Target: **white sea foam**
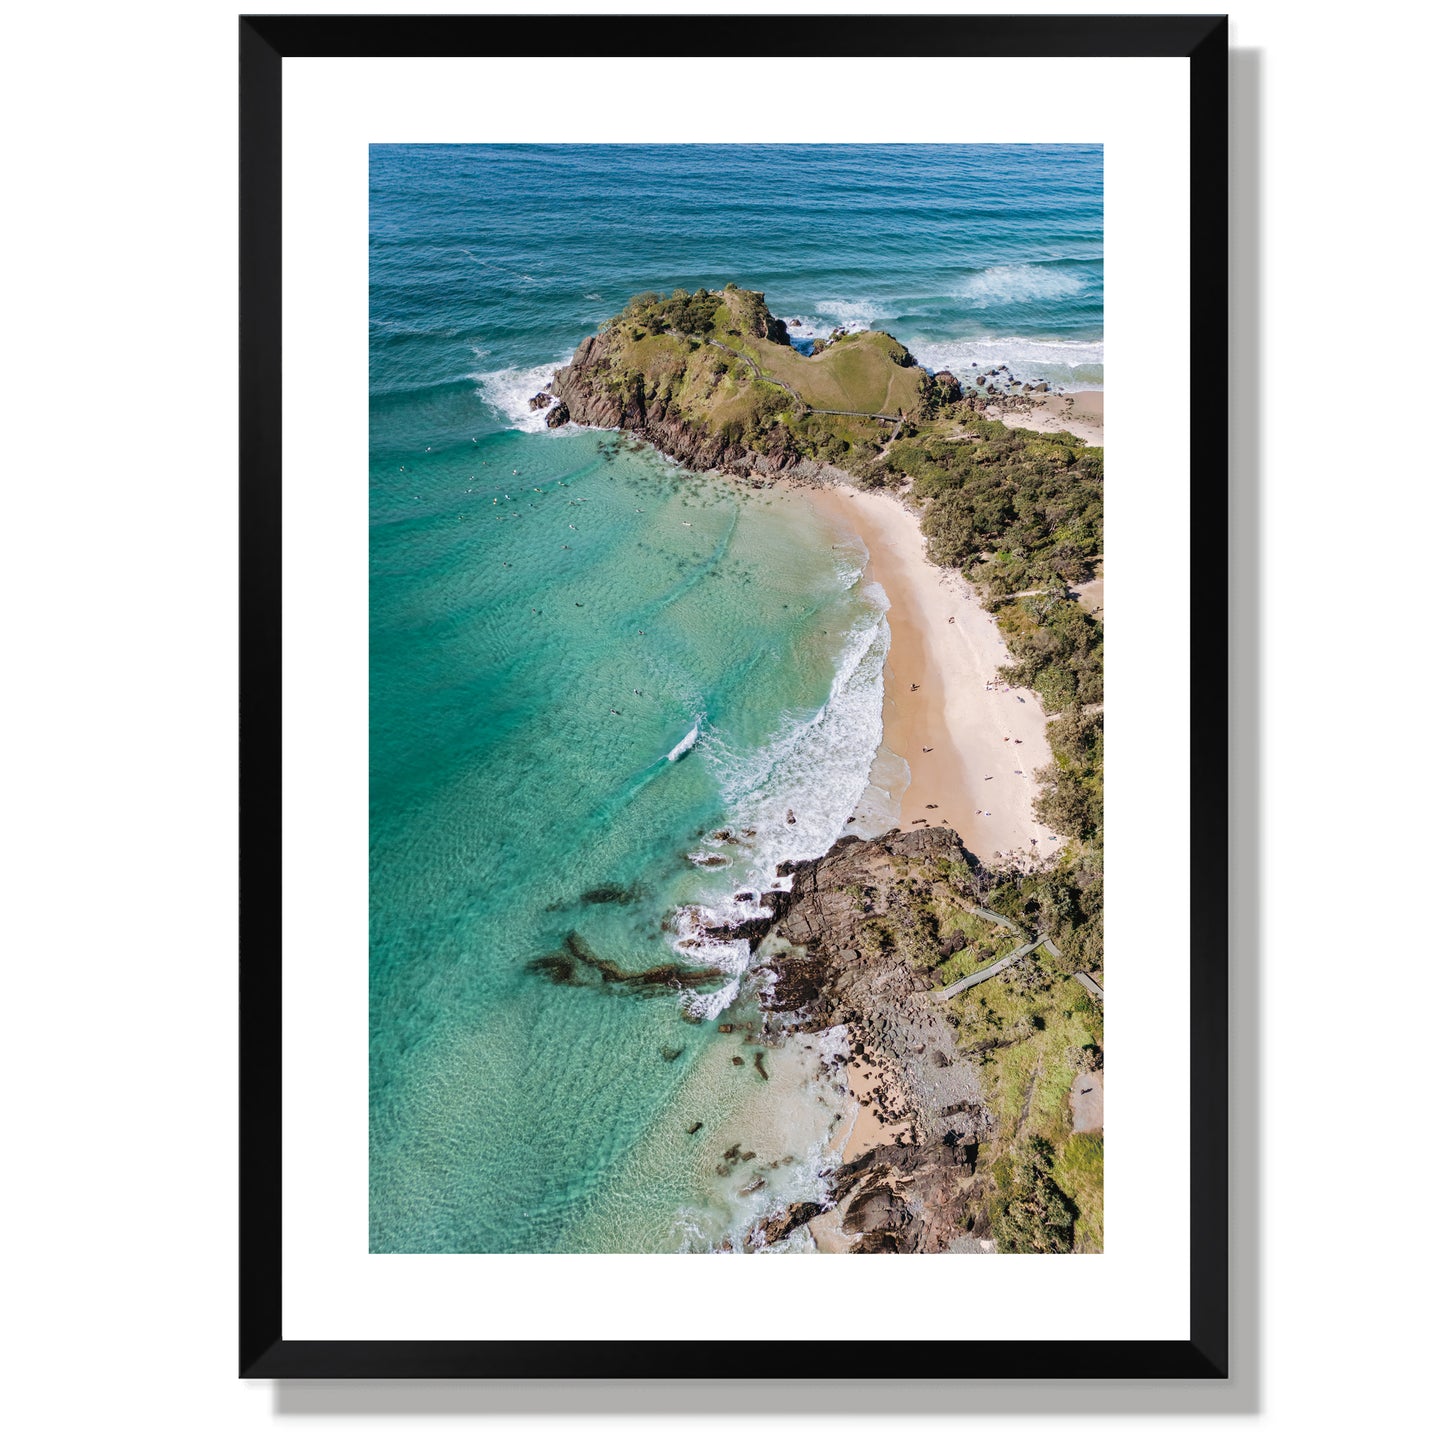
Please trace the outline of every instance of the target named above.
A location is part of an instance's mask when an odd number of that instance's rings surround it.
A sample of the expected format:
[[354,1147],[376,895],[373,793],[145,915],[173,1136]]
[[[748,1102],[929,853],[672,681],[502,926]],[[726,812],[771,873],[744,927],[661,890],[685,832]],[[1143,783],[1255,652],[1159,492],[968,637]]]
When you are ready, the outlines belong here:
[[789,890],[792,879],[776,874],[780,862],[821,856],[844,831],[869,785],[871,766],[882,739],[883,670],[889,639],[883,590],[872,583],[863,591],[873,608],[848,635],[826,703],[814,713],[788,719],[762,748],[738,751],[712,730],[701,734],[697,746],[716,776],[726,805],[727,841],[704,840],[697,856],[728,856],[730,866],[712,865],[727,878],[726,889],[679,910],[672,921],[680,946],[691,959],[725,970],[734,977],[716,993],[685,992],[683,1006],[692,1016],[715,1018],[737,995],[737,979],[749,964],[748,943],[710,938],[707,929],[763,916],[759,895],[770,890]]
[[954,294],[957,298],[979,306],[1007,305],[1027,301],[1063,299],[1083,293],[1088,283],[1085,277],[1058,268],[1031,264],[1011,264],[988,268],[967,278]]
[[947,370],[969,383],[980,372],[1005,365],[1019,381],[1046,380],[1068,390],[1102,387],[1104,374],[1104,342],[1096,341],[1054,340],[1017,337],[981,337],[966,339],[913,343],[911,349],[919,361],[931,371]]
[[[557,370],[568,363],[568,358],[531,367],[514,367],[471,374],[470,379],[478,383],[477,397],[503,416],[515,429],[528,432],[546,431],[546,409],[531,410],[529,404],[531,397],[548,388]],[[472,348],[480,361],[487,353],[481,348]]]
[[[960,376],[1005,365],[1021,380],[1046,380],[1066,390],[1095,388],[1103,386],[1104,342],[1010,336],[965,338],[939,341],[917,341],[901,336],[919,362],[932,371],[949,370]],[[836,312],[821,316],[796,311],[785,317],[791,337],[800,340],[815,340],[829,336],[841,324],[852,330],[867,329],[890,314],[886,309],[838,302]]]
[[667,754],[668,761],[676,762],[688,753],[696,744],[698,740],[702,719],[698,718],[688,732]]
[[[875,319],[895,314],[896,307],[872,298],[865,297],[848,299],[826,298],[815,301],[810,309],[824,318],[819,330],[825,335],[839,325],[851,330],[866,329]],[[800,312],[802,318],[806,325],[809,319]],[[807,334],[801,330],[799,334]]]

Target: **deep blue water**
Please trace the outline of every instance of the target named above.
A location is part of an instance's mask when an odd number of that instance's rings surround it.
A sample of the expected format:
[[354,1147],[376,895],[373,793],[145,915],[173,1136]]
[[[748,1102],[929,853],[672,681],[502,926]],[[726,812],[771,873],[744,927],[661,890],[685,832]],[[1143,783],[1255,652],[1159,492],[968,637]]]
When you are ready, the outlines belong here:
[[[880,750],[885,601],[861,583],[863,553],[797,501],[690,474],[625,438],[571,427],[547,433],[525,403],[580,340],[637,291],[737,284],[756,290],[804,337],[844,322],[890,329],[932,368],[1009,363],[1017,374],[1079,387],[1102,383],[1102,153],[1074,147],[373,147],[371,170],[371,1247],[384,1251],[672,1250],[735,1241],[771,1205],[815,1192],[838,1100],[814,1050],[771,1050],[768,1080],[730,1063],[737,1048],[716,1021],[756,1022],[747,987],[731,977],[680,993],[560,985],[526,965],[575,941],[632,972],[688,957],[735,973],[747,960],[737,945],[700,944],[702,924],[747,910],[733,895],[771,885],[777,861],[823,851],[851,816],[885,827],[899,774]],[[759,1155],[767,1187],[743,1196],[749,1174],[717,1174],[718,1151],[737,1140]],[[603,885],[623,890],[621,902],[583,902]]]

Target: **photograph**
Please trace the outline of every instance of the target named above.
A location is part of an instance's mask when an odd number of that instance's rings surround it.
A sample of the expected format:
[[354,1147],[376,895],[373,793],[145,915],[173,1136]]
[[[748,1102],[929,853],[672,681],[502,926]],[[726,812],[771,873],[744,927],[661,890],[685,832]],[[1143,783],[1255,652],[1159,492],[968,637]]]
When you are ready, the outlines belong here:
[[369,148],[369,1250],[372,1254],[917,1253],[1104,1253],[1104,145],[1073,144],[372,144]]

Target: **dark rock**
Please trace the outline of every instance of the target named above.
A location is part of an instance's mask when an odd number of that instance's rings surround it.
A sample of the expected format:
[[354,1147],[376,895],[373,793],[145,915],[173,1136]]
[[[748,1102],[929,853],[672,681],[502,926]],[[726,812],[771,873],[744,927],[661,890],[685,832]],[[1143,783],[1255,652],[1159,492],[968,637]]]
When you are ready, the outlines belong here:
[[912,1217],[904,1202],[890,1187],[885,1186],[860,1193],[850,1204],[844,1218],[844,1226],[849,1232],[862,1234],[883,1230],[891,1233],[905,1226]]
[[663,1060],[670,1063],[675,1061],[682,1055],[683,1051],[681,1046],[676,1047],[662,1046],[660,1050],[661,1056]]
[[790,808],[786,810],[786,822],[790,825],[796,824],[797,819],[794,810]]
[[742,1066],[745,1061],[741,1056],[732,1056],[730,1063],[735,1066]]
[[778,1244],[797,1228],[806,1224],[825,1211],[826,1206],[812,1201],[803,1201],[791,1205],[785,1210],[766,1219],[757,1227],[755,1238],[760,1245],[769,1246]]
[[574,959],[565,953],[554,953],[532,959],[526,966],[528,971],[544,974],[555,984],[579,986],[583,981],[577,978]]
[[672,962],[636,973],[628,973],[612,961],[596,955],[581,934],[574,931],[565,940],[566,954],[554,954],[534,961],[528,966],[545,973],[559,983],[581,983],[575,964],[597,972],[602,983],[625,986],[643,992],[674,990],[702,982],[716,981],[728,975],[724,969],[707,967],[692,969]]
[[589,905],[618,904],[632,901],[636,896],[635,891],[623,885],[612,883],[605,883],[581,893],[580,902]]
[[763,1176],[759,1175],[749,1184],[739,1190],[740,1196],[746,1196],[751,1194],[764,1187],[766,1181]]
[[545,419],[546,425],[549,429],[555,429],[567,423],[571,418],[571,414],[566,402],[560,402],[548,412]]
[[729,1034],[733,1032],[735,1026],[730,1023],[721,1023],[717,1025],[717,1032],[724,1034]]
[[703,1127],[702,1121],[698,1121],[687,1128],[685,1132],[689,1135],[696,1135]]
[[709,926],[703,930],[710,937],[726,941],[747,941],[753,952],[775,925],[776,921],[786,911],[790,898],[789,894],[775,891],[762,894],[759,900],[760,906],[767,910],[765,914],[734,923]]
[[754,1065],[757,1071],[764,1081],[768,1081],[769,1077],[763,1062],[763,1055],[761,1051],[754,1054]]
[[528,404],[530,409],[534,411],[539,410],[549,405],[553,399],[551,395],[545,391],[541,391],[531,397]]

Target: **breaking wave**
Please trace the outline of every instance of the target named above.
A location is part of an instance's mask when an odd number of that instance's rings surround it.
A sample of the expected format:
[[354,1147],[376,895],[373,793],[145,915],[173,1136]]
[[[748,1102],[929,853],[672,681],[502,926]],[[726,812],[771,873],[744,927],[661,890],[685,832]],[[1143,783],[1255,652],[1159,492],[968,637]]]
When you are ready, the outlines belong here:
[[[470,374],[468,379],[478,383],[477,396],[509,422],[513,429],[532,433],[546,431],[546,408],[532,410],[529,404],[533,396],[549,387],[557,370],[568,363],[570,356],[554,362],[528,367],[514,367]],[[485,351],[477,350],[478,360],[486,355]]]

